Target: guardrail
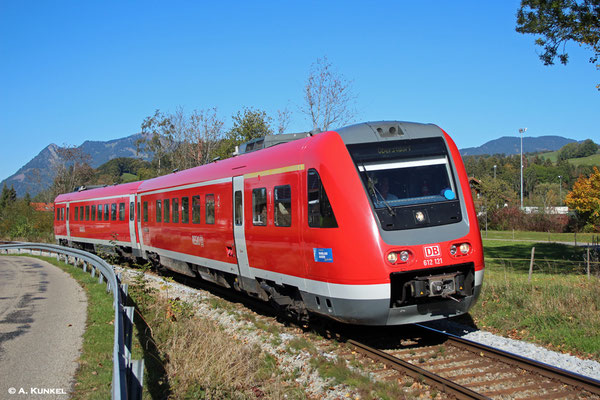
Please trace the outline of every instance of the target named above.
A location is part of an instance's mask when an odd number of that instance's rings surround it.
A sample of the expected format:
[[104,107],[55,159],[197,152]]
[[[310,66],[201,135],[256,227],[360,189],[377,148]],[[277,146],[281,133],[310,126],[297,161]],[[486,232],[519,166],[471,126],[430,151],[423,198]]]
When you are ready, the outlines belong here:
[[107,291],[111,291],[113,295],[114,319],[113,375],[112,380],[112,400],[142,399],[143,371],[143,360],[131,360],[134,307],[125,307],[122,300],[127,298],[127,285],[121,285],[120,278],[115,273],[113,267],[97,256],[88,252],[56,245],[36,243],[16,243],[0,245],[0,250],[18,250],[20,255],[22,250],[29,250],[32,255],[34,250],[40,251],[40,256],[44,252],[55,254],[58,261],[63,255],[68,264],[72,258],[72,264],[78,266],[81,261],[85,272],[90,265],[92,278],[98,273],[99,284],[105,279],[107,283]]

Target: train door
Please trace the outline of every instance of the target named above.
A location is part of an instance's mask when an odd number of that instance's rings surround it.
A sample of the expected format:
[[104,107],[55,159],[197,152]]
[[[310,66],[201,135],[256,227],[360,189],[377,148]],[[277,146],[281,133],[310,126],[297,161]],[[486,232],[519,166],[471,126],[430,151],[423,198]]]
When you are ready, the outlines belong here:
[[[137,195],[137,206],[136,225],[137,243],[137,247],[139,250],[142,256],[145,257],[144,253],[142,251],[143,243],[142,226],[141,228],[143,211],[141,207],[141,196]],[[146,215],[147,213],[147,208],[146,210]]]
[[237,176],[233,178],[233,225],[235,249],[238,265],[238,269],[240,277],[240,288],[245,289],[244,281],[243,277],[250,278],[254,278],[250,271],[246,245],[245,234],[244,207],[244,176]]
[[130,239],[132,250],[136,248],[137,248],[136,230],[135,223],[135,195],[129,195],[129,225]]
[[70,217],[70,207],[68,202],[66,205],[66,230],[67,240],[69,241],[71,240],[70,231],[70,221],[69,223]]

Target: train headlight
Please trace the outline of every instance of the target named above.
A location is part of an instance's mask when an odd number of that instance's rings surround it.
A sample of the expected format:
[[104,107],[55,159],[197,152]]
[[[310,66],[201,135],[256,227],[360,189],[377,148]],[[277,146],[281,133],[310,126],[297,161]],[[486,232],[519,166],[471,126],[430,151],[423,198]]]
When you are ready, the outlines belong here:
[[450,253],[451,255],[455,255],[457,251],[457,247],[456,245],[452,245],[450,249]]
[[415,217],[418,222],[421,223],[425,221],[425,216],[423,212],[422,211],[418,211],[415,213]]
[[464,243],[460,245],[460,250],[463,255],[465,255],[469,253],[470,249],[470,245],[468,243]]
[[390,264],[394,264],[397,262],[398,258],[398,253],[394,252],[390,252],[387,257],[388,262],[392,263]]
[[400,260],[403,262],[407,262],[409,259],[409,255],[411,254],[407,251],[403,251],[401,252],[400,253]]

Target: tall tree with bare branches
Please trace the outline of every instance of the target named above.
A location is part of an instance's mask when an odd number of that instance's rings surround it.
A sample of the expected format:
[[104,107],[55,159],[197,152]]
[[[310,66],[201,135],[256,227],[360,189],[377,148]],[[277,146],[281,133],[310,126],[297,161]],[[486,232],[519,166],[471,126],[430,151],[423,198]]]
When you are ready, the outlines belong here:
[[92,180],[94,176],[94,171],[89,164],[91,158],[89,154],[83,152],[79,147],[65,145],[57,149],[58,159],[54,164],[55,176],[52,188],[52,198],[61,193],[67,193],[73,191],[77,187],[89,184]]
[[339,126],[345,125],[352,121],[356,115],[355,104],[355,96],[352,90],[351,83],[345,77],[334,70],[333,66],[326,57],[317,59],[311,66],[310,72],[304,90],[304,98],[305,102],[300,110],[310,118],[313,128],[317,128],[325,130]]

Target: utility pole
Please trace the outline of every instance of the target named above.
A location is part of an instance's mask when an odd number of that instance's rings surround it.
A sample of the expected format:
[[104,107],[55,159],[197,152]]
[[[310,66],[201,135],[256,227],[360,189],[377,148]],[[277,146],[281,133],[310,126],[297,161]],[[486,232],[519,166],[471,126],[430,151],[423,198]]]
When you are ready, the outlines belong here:
[[520,184],[521,188],[520,192],[520,203],[521,211],[523,208],[523,135],[527,130],[527,128],[520,128],[519,131],[521,135],[521,165]]
[[560,175],[558,176],[559,180],[559,205],[562,205],[562,176]]

